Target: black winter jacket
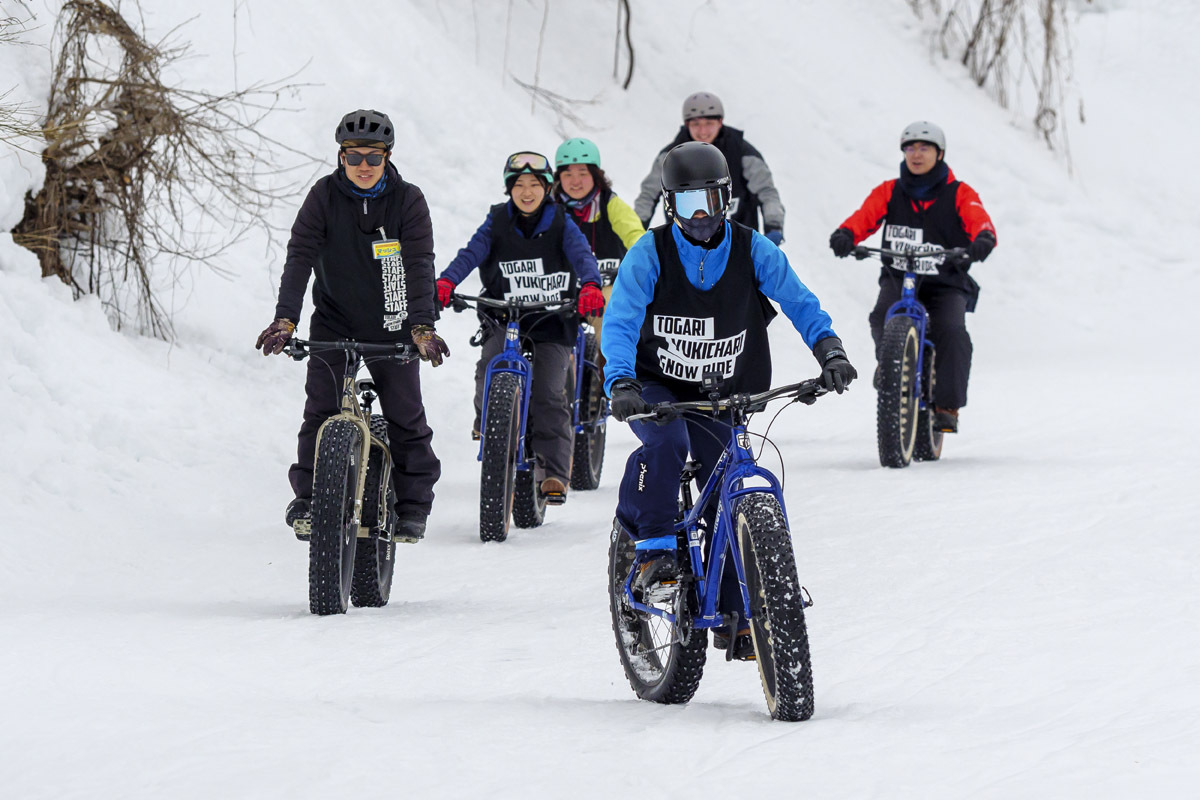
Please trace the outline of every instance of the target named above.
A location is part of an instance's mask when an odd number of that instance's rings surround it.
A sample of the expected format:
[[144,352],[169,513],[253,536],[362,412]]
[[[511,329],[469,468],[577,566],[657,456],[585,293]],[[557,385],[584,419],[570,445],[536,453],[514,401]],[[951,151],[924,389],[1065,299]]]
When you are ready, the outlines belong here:
[[436,293],[433,264],[433,234],[428,205],[419,187],[405,182],[391,163],[386,168],[387,186],[374,199],[354,195],[354,187],[341,168],[317,181],[304,201],[291,231],[275,315],[298,323],[310,275],[315,271],[312,324],[343,338],[377,342],[410,341],[412,325],[433,325]]

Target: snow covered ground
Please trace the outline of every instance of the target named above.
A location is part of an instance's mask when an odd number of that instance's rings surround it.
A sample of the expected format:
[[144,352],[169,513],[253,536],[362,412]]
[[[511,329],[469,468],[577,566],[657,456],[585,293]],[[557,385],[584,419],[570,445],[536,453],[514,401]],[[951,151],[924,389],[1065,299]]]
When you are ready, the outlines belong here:
[[[634,439],[612,424],[603,486],[549,512],[546,526],[485,547],[476,538],[478,470],[469,441],[472,320],[450,315],[440,326],[454,353],[424,384],[444,472],[427,542],[402,549],[390,606],[321,620],[307,614],[307,552],[281,523],[302,397],[302,366],[250,350],[272,311],[281,255],[252,240],[236,250],[231,280],[197,271],[175,300],[181,340],[174,346],[111,332],[96,301],[73,302],[58,282],[37,280],[37,262],[0,233],[0,590],[0,793],[5,797],[316,797],[391,792],[417,797],[599,797],[689,789],[833,797],[1184,797],[1200,777],[1200,649],[1194,571],[1200,562],[1195,359],[1188,306],[1200,283],[1185,245],[1197,239],[1195,47],[1200,11],[1165,0],[1093,2],[1077,21],[1076,70],[1090,121],[1070,134],[1076,176],[948,62],[931,62],[922,27],[902,2],[634,3],[637,70],[628,93],[611,83],[613,2],[552,3],[539,76],[547,89],[596,103],[578,109],[603,155],[618,192],[630,201],[655,152],[674,135],[682,96],[711,89],[771,164],[789,213],[785,251],[825,304],[860,371],[869,372],[874,268],[830,257],[826,237],[899,162],[894,137],[911,118],[934,118],[948,130],[948,163],[979,191],[999,229],[1000,248],[976,273],[985,290],[970,324],[976,346],[970,405],[941,462],[893,472],[877,467],[870,385],[783,413],[771,434],[783,451],[800,576],[817,601],[809,616],[818,702],[812,721],[789,725],[768,719],[754,666],[711,659],[696,699],[684,708],[640,703],[626,685],[611,638],[604,575],[616,481]],[[229,83],[235,51],[240,83],[305,67],[299,113],[279,116],[281,140],[332,160],[333,121],[358,104],[389,110],[400,128],[397,163],[431,200],[441,269],[500,197],[500,161],[512,150],[557,146],[556,119],[502,74],[533,78],[542,7],[516,2],[506,47],[506,4],[424,0],[334,11],[312,0],[204,8],[183,32],[207,58],[181,66],[183,80]],[[36,101],[49,79],[45,49],[0,47],[0,88]],[[19,219],[23,192],[40,181],[37,159],[0,148],[0,230]],[[773,326],[777,380],[809,377],[815,366],[784,322]],[[145,0],[147,26],[159,35],[197,11],[157,0]],[[35,43],[48,39],[53,9],[36,2]],[[276,213],[288,225],[302,197]]]

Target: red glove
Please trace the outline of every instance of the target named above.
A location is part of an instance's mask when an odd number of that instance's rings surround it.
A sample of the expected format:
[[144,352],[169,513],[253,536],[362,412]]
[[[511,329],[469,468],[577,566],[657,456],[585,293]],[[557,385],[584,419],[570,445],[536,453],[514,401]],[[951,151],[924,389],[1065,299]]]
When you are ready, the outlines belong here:
[[445,278],[439,278],[436,282],[439,303],[441,308],[446,308],[451,303],[451,295],[456,284]]
[[603,315],[605,300],[599,286],[594,283],[588,283],[583,285],[579,293],[577,304],[578,312],[585,316],[599,317]]

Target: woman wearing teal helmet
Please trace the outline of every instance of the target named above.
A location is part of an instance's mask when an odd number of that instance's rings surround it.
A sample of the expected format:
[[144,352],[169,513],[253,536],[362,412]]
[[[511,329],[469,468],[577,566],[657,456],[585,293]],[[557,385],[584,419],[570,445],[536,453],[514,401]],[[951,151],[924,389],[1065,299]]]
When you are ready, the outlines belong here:
[[[602,170],[599,150],[591,140],[576,137],[565,141],[556,150],[554,197],[567,211],[567,215],[581,230],[595,255],[604,281],[603,292],[605,300],[609,298],[618,265],[628,249],[646,232],[634,210],[613,192],[610,181]],[[601,318],[588,319],[595,330],[598,347],[601,333]]]

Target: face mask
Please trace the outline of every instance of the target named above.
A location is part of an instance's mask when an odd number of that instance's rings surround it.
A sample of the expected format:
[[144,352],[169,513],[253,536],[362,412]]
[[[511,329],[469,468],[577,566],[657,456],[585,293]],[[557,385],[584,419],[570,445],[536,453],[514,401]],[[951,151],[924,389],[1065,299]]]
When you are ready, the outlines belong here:
[[687,235],[696,241],[705,242],[712,238],[715,234],[724,224],[724,215],[712,217],[705,217],[682,220],[677,217],[676,221]]

